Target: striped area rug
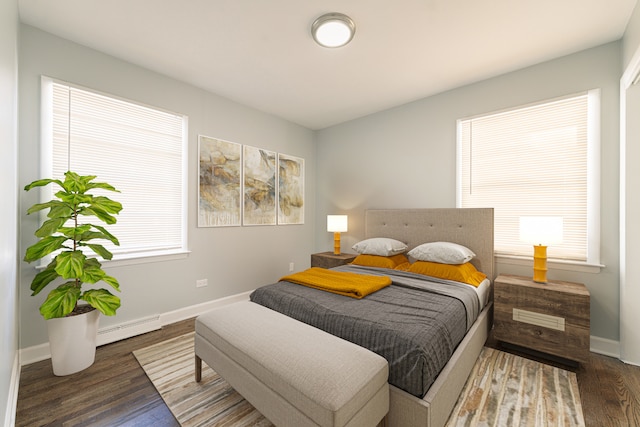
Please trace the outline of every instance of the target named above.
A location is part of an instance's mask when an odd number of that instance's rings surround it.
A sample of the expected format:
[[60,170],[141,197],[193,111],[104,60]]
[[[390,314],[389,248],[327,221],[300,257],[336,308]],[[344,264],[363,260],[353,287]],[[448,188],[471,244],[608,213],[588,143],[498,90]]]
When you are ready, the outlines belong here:
[[265,427],[273,425],[203,361],[202,366],[202,378],[200,383],[195,383],[194,358],[194,332],[132,352],[177,420],[184,427],[232,427]]
[[[446,427],[507,426],[544,427],[549,426],[584,426],[582,411],[575,374],[530,360],[489,348],[484,347]],[[265,427],[273,425],[239,395],[218,375],[203,362],[202,382],[196,384],[194,376],[193,332],[134,352],[135,356],[175,417],[183,427],[250,427]]]
[[485,347],[476,362],[448,422],[446,427],[481,426],[524,426],[547,427],[577,427],[585,425],[576,377],[574,373],[497,350]]

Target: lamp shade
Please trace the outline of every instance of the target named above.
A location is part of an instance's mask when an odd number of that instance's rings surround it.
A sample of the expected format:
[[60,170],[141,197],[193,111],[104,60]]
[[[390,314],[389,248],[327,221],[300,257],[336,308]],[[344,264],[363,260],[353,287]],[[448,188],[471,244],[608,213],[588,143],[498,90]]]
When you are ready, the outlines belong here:
[[347,223],[348,215],[327,215],[327,232],[346,232],[348,227],[347,228]]
[[520,240],[530,244],[547,246],[562,243],[563,237],[563,217],[537,216],[531,216],[529,217],[520,217]]

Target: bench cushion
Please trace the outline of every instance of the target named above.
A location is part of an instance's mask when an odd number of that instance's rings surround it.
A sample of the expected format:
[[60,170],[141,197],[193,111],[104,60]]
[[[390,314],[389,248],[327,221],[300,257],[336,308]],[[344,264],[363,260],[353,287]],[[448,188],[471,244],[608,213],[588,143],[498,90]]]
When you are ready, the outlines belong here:
[[375,396],[379,395],[381,389],[387,390],[388,366],[384,358],[368,350],[255,303],[246,301],[219,308],[199,316],[196,321],[196,334],[248,371],[258,380],[320,426],[344,426]]

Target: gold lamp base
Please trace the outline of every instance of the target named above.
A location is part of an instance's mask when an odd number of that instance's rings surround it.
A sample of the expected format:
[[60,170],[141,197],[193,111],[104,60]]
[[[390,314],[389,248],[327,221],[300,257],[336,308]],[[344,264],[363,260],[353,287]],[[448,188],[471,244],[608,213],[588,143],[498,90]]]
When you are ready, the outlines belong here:
[[547,246],[539,245],[534,245],[534,250],[533,281],[539,283],[548,283],[547,278]]
[[334,232],[334,253],[335,255],[339,255],[341,253],[340,250],[341,250],[340,245],[340,232]]

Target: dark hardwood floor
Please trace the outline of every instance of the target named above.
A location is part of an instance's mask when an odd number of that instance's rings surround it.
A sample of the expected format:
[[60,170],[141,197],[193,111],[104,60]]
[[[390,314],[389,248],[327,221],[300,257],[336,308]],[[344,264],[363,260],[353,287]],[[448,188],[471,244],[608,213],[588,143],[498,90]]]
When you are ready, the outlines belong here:
[[[53,376],[50,359],[22,367],[17,405],[16,426],[147,426],[162,427],[179,425],[162,400],[132,354],[134,350],[193,331],[194,320],[186,320],[143,335],[124,340],[98,348],[94,365],[82,372],[64,377]],[[586,425],[590,427],[640,427],[640,367],[626,365],[616,359],[591,353],[589,362],[576,368],[554,363],[577,374]],[[486,345],[530,357],[511,349],[505,349],[491,337]]]
[[18,396],[16,420],[16,426],[151,426],[166,427],[179,425],[132,354],[134,350],[145,347],[190,332],[194,330],[194,320],[192,319],[170,325],[159,330],[103,346],[97,349],[95,363],[89,368],[81,372],[63,377],[54,377],[50,359],[22,367]]

